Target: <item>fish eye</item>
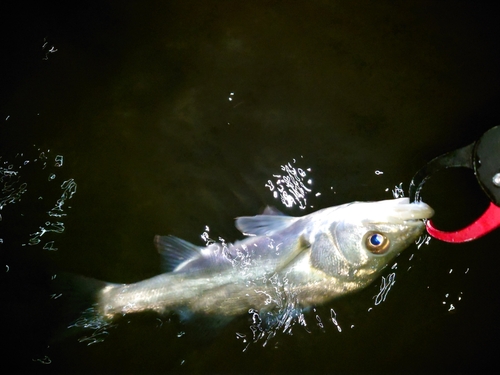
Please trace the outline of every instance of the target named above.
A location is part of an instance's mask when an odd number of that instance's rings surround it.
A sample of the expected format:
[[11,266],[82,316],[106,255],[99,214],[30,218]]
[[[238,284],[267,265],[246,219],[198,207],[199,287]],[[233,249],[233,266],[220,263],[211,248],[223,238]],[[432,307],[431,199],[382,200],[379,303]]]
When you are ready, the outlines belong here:
[[381,254],[385,253],[389,246],[390,241],[386,236],[380,233],[376,232],[369,232],[365,238],[365,247],[371,252],[375,254]]

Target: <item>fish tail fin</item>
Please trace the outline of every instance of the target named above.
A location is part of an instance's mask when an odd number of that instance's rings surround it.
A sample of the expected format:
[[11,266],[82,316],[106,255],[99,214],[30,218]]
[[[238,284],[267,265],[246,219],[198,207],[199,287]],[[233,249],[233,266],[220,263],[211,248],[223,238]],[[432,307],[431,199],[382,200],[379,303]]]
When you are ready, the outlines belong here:
[[105,288],[112,284],[95,279],[72,274],[58,274],[53,280],[52,294],[51,297],[56,306],[57,314],[60,316],[59,321],[63,323],[57,328],[56,338],[61,339],[83,329],[92,329],[96,331],[109,325],[109,319],[101,315],[98,303],[98,297],[103,288]]

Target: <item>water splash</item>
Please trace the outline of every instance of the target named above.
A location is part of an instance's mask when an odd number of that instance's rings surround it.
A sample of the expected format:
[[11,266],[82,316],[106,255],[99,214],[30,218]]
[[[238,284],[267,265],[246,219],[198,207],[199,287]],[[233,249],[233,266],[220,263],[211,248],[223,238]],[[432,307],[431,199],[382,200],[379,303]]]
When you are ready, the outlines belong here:
[[[221,255],[230,262],[233,267],[246,278],[246,282],[249,292],[262,296],[264,307],[260,309],[252,308],[248,310],[250,321],[248,333],[236,332],[236,339],[241,341],[245,346],[243,351],[247,350],[250,344],[261,343],[264,347],[279,333],[292,335],[292,329],[296,324],[303,327],[307,326],[304,314],[298,302],[297,294],[293,292],[293,288],[288,277],[288,272],[284,274],[273,272],[256,276],[254,270],[261,267],[255,263],[259,260],[255,255],[256,247],[228,243],[221,237],[216,241],[210,237],[210,228],[206,226],[201,236],[209,250]],[[274,251],[279,254],[281,244],[271,238],[267,238],[267,242],[262,243],[259,247],[265,247],[270,251]]]
[[[51,222],[47,221],[44,226],[39,226],[40,230],[34,233],[30,234],[30,238],[28,242],[29,246],[38,245],[41,241],[41,237],[45,234],[49,232],[61,233],[65,230],[64,223],[60,222]],[[54,241],[50,241],[45,244],[43,248],[46,249],[53,246]]]
[[380,291],[379,292],[375,297],[375,305],[379,305],[381,303],[385,301],[390,290],[395,283],[396,274],[397,273],[393,272],[386,277],[382,276],[381,279]]
[[49,357],[45,355],[45,356],[41,357],[43,358],[32,359],[32,361],[42,363],[40,364],[48,365],[52,363],[52,361]]
[[61,185],[61,189],[63,189],[63,192],[60,198],[56,202],[55,207],[48,212],[49,216],[54,217],[62,217],[67,215],[63,211],[63,206],[66,200],[71,199],[76,192],[77,185],[73,179],[68,179],[70,180],[64,181]]
[[42,53],[43,55],[42,60],[46,60],[45,61],[49,59],[49,55],[54,53],[58,51],[58,49],[53,45],[49,44],[46,37],[43,40],[42,49]]
[[108,330],[117,326],[116,324],[112,324],[108,321],[100,316],[95,307],[92,307],[85,310],[77,320],[72,324],[67,327],[69,329],[74,328],[85,329],[89,329],[93,331],[88,335],[81,336],[78,340],[79,342],[84,343],[88,346],[98,343],[103,342],[109,334]]
[[332,323],[337,327],[338,331],[338,332],[342,332],[342,330],[337,320],[337,315],[333,308],[330,309]]
[[[51,158],[51,151],[37,148],[23,153],[17,153],[12,161],[3,160],[0,156],[0,211],[9,205],[19,203],[22,199],[27,201],[31,208],[45,205],[45,200],[52,201],[51,195],[54,191],[53,184],[58,177],[54,168],[62,168],[64,161],[63,155],[57,155]],[[42,237],[48,233],[61,233],[66,229],[62,218],[68,215],[64,210],[71,207],[63,207],[76,192],[77,186],[75,180],[70,178],[64,181],[60,185],[62,192],[53,205],[47,212],[48,218],[46,217],[43,224],[39,225],[36,232],[29,234],[29,239],[21,246],[34,246],[42,243]],[[43,244],[43,249],[51,251],[57,250],[54,240],[51,239]],[[35,217],[40,215],[36,208],[31,211]],[[40,191],[46,191],[49,196],[40,195]],[[24,207],[17,213],[22,217]],[[28,156],[34,152],[35,156]],[[36,202],[31,203],[36,198]],[[5,217],[0,216],[0,220]]]
[[27,190],[27,183],[20,181],[21,177],[18,171],[14,170],[14,165],[5,161],[4,163],[5,167],[0,167],[0,176],[1,192],[2,196],[0,196],[0,211],[8,204],[13,204],[20,200],[22,196]]
[[293,161],[280,166],[283,173],[277,174],[273,174],[274,181],[270,179],[267,182],[264,186],[270,189],[275,199],[279,198],[286,207],[290,208],[296,205],[301,209],[305,209],[307,205],[307,195],[313,190],[309,187],[312,185],[312,179],[307,178],[307,173],[311,172],[311,168],[302,169],[293,165],[297,162],[294,158]]
[[420,249],[422,245],[429,245],[429,244],[431,240],[433,238],[426,233],[424,233],[417,239],[415,243],[416,243],[418,249]]
[[403,183],[401,182],[400,184],[395,186],[392,191],[393,197],[396,198],[401,198],[405,196],[404,194]]
[[[12,163],[6,160],[2,161],[2,157],[0,157],[0,212],[8,205],[19,202],[28,190],[29,185],[33,191],[41,191],[44,187],[38,177],[44,170],[54,167],[59,168],[63,165],[63,155],[56,155],[53,160],[53,165],[50,164],[50,150],[43,151],[39,148],[35,151],[37,156],[30,158],[21,153],[17,153]],[[63,211],[63,206],[67,200],[72,198],[76,191],[77,183],[72,179],[68,179],[61,184],[62,193],[59,199],[57,199],[54,207],[47,212],[50,217],[62,217],[67,215]],[[47,176],[44,180],[50,182],[56,180],[57,176],[53,171],[48,171]],[[45,228],[40,230],[42,235],[48,231],[55,231],[52,229]],[[44,196],[39,196],[37,200],[43,200]],[[34,181],[28,182],[29,178],[34,178]],[[54,225],[61,227],[58,222]],[[25,169],[30,170],[25,172]]]

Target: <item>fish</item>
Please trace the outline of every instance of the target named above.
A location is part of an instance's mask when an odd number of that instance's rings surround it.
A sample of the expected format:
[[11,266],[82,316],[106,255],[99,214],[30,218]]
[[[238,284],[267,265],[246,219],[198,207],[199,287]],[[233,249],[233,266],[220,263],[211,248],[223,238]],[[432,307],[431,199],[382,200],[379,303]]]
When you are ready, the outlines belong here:
[[408,197],[372,202],[354,202],[327,208],[299,217],[287,216],[268,206],[261,215],[236,217],[236,227],[245,235],[244,239],[233,243],[213,242],[204,247],[197,246],[174,236],[154,236],[154,242],[162,258],[164,273],[132,284],[101,283],[95,294],[94,313],[108,321],[120,316],[147,311],[152,311],[160,314],[173,313],[188,318],[193,315],[210,317],[214,316],[230,318],[253,311],[281,313],[291,306],[295,309],[305,309],[360,290],[372,283],[397,255],[417,240],[425,228],[424,221],[433,215],[433,209],[424,202],[410,203]]

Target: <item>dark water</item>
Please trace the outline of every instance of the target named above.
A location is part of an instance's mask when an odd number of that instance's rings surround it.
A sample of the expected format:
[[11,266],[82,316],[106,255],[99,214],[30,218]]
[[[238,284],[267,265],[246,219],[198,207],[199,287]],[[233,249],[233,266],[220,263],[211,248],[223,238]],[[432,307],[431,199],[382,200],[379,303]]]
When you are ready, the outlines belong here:
[[[432,240],[428,246],[410,248],[397,259],[397,267],[384,273],[387,279],[394,272],[396,281],[382,304],[374,304],[382,279],[361,293],[321,306],[306,314],[307,330],[297,324],[291,335],[279,333],[264,346],[262,341],[247,346],[235,333],[249,332],[248,316],[235,320],[212,339],[197,338],[196,332],[155,316],[126,317],[108,330],[104,341],[93,345],[78,341],[93,330],[53,337],[63,319],[53,308],[57,301],[50,299],[50,276],[63,271],[115,282],[134,282],[160,273],[160,263],[151,241],[155,234],[173,234],[202,246],[201,235],[209,225],[211,238],[241,239],[233,225],[233,217],[258,213],[268,203],[293,216],[355,200],[378,200],[392,197],[391,189],[402,182],[405,191],[413,174],[430,158],[474,141],[487,129],[500,123],[498,112],[499,87],[498,12],[484,2],[470,1],[206,1],[102,1],[20,4],[3,9],[2,58],[0,117],[0,166],[19,173],[9,179],[18,193],[25,182],[27,191],[4,206],[0,223],[2,282],[2,367],[12,373],[293,373],[484,372],[496,363],[499,307],[498,276],[500,231],[469,244],[451,245]],[[487,202],[466,170],[438,175],[427,184],[422,195],[436,210],[435,222],[445,229],[459,228],[481,213]],[[286,164],[306,170],[312,183],[305,210],[285,207],[266,184]],[[338,326],[332,322],[331,308],[335,310]]]

